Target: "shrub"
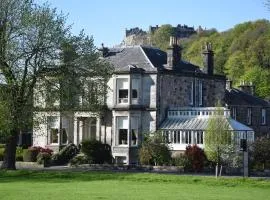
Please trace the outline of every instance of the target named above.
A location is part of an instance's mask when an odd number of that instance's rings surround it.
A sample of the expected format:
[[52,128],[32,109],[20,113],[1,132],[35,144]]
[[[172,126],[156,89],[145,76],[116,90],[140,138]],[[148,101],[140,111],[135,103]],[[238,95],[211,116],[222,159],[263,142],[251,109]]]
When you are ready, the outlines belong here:
[[83,164],[89,164],[89,161],[86,155],[78,155],[76,156],[70,160],[70,164],[71,166],[75,166]]
[[27,148],[29,149],[24,149],[23,152],[23,161],[26,162],[36,162],[37,160],[37,155],[40,153],[47,153],[51,156],[53,152],[52,150],[48,148],[43,148],[38,146],[35,146],[31,147]]
[[187,169],[191,168],[192,165],[191,165],[190,161],[185,154],[181,154],[177,156],[172,159],[173,161],[173,165],[177,166],[181,166],[185,169]]
[[196,145],[188,145],[186,148],[185,155],[191,164],[190,169],[196,172],[201,171],[202,171],[204,164],[204,162],[206,158],[204,151],[199,147],[195,144]]
[[170,150],[166,143],[165,144],[164,137],[158,132],[157,132],[151,137],[145,137],[145,140],[142,144],[141,148],[139,150],[139,159],[141,164],[160,165],[168,165],[171,161],[171,155]]
[[270,164],[270,148],[269,150],[270,142],[270,138],[262,137],[257,139],[256,139],[252,146],[251,151],[252,164],[258,168],[262,168],[264,170],[266,167],[269,162]]
[[0,148],[0,161],[3,161],[4,157],[4,151],[5,149],[4,148]]
[[52,154],[51,161],[53,165],[61,165],[66,164],[75,156],[76,156],[79,151],[77,147],[75,147],[77,146],[73,144],[69,144],[66,146],[57,153],[53,155]]
[[101,143],[100,141],[94,140],[86,140],[82,142],[82,149],[81,147],[82,152],[86,155],[89,162],[89,163],[94,164],[100,164],[107,163],[111,163],[112,160],[111,149],[110,145]]
[[39,153],[38,149],[34,148],[29,148],[24,150],[23,151],[23,161],[26,162],[36,162],[38,153]]
[[5,144],[0,144],[0,149],[5,148]]
[[16,161],[23,161],[23,148],[21,147],[17,147],[16,150]]
[[51,158],[51,154],[47,152],[40,152],[37,156],[37,163],[40,164],[44,164],[45,165],[50,163]]

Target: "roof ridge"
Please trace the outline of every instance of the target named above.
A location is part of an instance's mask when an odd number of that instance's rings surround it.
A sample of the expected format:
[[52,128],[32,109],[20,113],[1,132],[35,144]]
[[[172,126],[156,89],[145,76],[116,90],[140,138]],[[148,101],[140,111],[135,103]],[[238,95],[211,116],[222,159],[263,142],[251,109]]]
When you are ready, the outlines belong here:
[[142,45],[139,45],[139,47],[142,52],[144,56],[150,64],[151,67],[155,69],[157,69],[155,67],[146,54],[143,49]]

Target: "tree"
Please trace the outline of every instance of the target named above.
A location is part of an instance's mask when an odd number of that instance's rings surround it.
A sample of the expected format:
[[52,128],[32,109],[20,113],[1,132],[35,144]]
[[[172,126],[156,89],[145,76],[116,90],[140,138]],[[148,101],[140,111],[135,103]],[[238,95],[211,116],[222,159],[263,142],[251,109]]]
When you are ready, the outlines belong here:
[[208,123],[206,132],[205,137],[205,152],[208,160],[214,162],[216,165],[216,178],[218,173],[219,168],[220,166],[220,173],[221,175],[222,165],[225,161],[221,158],[224,158],[224,154],[226,154],[226,150],[231,144],[232,146],[231,139],[231,133],[230,133],[228,124],[225,118],[224,117],[222,108],[218,108],[215,114],[211,116]]
[[261,164],[263,169],[265,169],[265,165],[268,163],[270,163],[270,149],[269,151],[270,143],[270,139],[268,138],[262,137],[255,140],[255,141],[252,145],[251,152],[253,160],[258,163]]
[[[31,0],[1,0],[0,19],[0,68],[4,84],[5,98],[1,100],[1,105],[5,105],[6,109],[0,109],[0,116],[6,115],[9,124],[1,127],[2,131],[8,134],[8,138],[6,142],[4,161],[1,167],[7,169],[15,169],[15,158],[17,137],[20,131],[31,125],[31,118],[33,111],[33,93],[34,89],[40,92],[38,87],[40,83],[59,86],[54,93],[60,97],[61,103],[60,111],[75,108],[75,104],[71,105],[73,101],[66,101],[71,103],[63,104],[64,99],[73,97],[75,89],[67,89],[72,85],[78,86],[82,89],[82,84],[75,84],[71,81],[76,77],[85,77],[80,80],[90,80],[87,76],[94,77],[101,71],[100,75],[102,82],[102,76],[109,71],[104,62],[99,60],[93,44],[93,39],[81,34],[78,36],[74,37],[69,34],[69,28],[65,24],[65,16],[58,14],[55,9],[51,9],[48,5],[37,5]],[[48,76],[55,77],[56,81],[52,81]],[[95,96],[96,100],[102,95]],[[54,94],[47,97],[53,98]],[[50,92],[50,89],[44,92]]]
[[153,44],[155,46],[161,49],[162,50],[166,51],[169,45],[169,40],[171,35],[172,37],[174,34],[174,30],[172,26],[168,24],[164,25],[163,25],[151,35],[151,41]]
[[170,151],[168,146],[165,142],[165,140],[161,132],[156,132],[150,135],[145,135],[144,141],[143,141],[142,145],[139,150],[139,159],[141,164],[154,165],[160,165],[169,164],[171,157]]

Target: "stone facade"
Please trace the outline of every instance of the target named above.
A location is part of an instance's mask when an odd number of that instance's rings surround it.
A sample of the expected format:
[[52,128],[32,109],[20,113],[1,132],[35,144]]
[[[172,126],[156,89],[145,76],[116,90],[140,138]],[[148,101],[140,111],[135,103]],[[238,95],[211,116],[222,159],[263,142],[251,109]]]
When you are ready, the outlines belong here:
[[[182,60],[181,55],[181,49],[178,44],[176,38],[172,39],[167,53],[155,48],[143,46],[123,47],[110,49],[103,47],[103,58],[114,66],[115,72],[107,83],[108,87],[106,99],[107,109],[102,113],[80,112],[61,113],[55,112],[41,112],[36,114],[34,118],[44,118],[44,123],[40,123],[37,127],[34,127],[34,145],[60,148],[63,143],[63,131],[66,135],[65,143],[71,142],[79,145],[83,139],[97,139],[112,146],[112,153],[116,163],[133,164],[138,163],[138,148],[142,141],[145,133],[154,132],[159,129],[163,121],[167,119],[168,109],[172,107],[189,108],[191,109],[209,107],[215,107],[218,102],[223,106],[239,106],[239,119],[247,115],[245,106],[241,107],[233,102],[229,102],[227,98],[228,94],[225,88],[227,77],[213,74],[213,53],[205,53],[205,60],[210,62],[205,62],[204,71],[197,66]],[[253,105],[252,125],[258,123],[258,114],[261,107],[257,107]],[[269,108],[267,110],[266,117],[268,125],[270,124]],[[49,126],[48,119],[54,116],[54,122]],[[211,45],[207,44],[204,52],[209,52]],[[254,129],[264,130],[262,126],[258,127],[254,126]],[[177,153],[175,149],[172,150]]]

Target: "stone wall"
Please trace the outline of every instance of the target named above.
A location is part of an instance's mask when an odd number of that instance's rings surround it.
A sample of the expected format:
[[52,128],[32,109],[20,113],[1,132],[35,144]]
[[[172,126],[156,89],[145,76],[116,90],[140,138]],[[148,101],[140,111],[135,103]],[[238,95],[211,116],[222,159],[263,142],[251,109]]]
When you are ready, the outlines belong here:
[[[255,133],[255,139],[256,137],[265,136],[270,136],[270,108],[265,108],[266,110],[266,124],[264,125],[261,124],[261,109],[265,107],[258,106],[240,105],[230,105],[231,112],[232,114],[232,108],[235,107],[236,109],[236,120],[254,129]],[[251,124],[248,124],[247,121],[248,112],[248,108],[251,108],[251,115],[252,119],[251,120]]]
[[198,92],[195,91],[193,95],[194,101],[193,106],[190,102],[189,96],[191,89],[191,82],[193,82],[194,84],[193,88],[197,88],[196,84],[195,84],[198,80],[202,81],[202,88],[203,102],[202,100],[203,105],[200,107],[214,107],[219,101],[222,105],[224,101],[225,87],[225,79],[217,78],[201,77],[182,75],[164,74],[160,76],[159,81],[158,98],[159,96],[159,111],[158,120],[160,124],[164,120],[166,116],[166,112],[169,107],[193,107],[200,106],[196,100],[198,100]]

